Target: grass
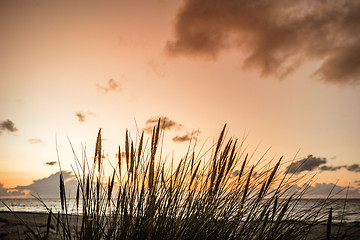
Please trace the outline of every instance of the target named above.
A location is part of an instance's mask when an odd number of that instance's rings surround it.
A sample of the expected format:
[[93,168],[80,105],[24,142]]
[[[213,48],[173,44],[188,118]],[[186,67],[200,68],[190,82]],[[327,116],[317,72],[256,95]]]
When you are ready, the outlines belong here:
[[[234,139],[225,139],[226,125],[222,130],[209,158],[199,156],[190,148],[175,167],[172,161],[168,168],[161,154],[161,121],[154,127],[150,143],[145,142],[143,132],[136,142],[132,140],[127,131],[125,137],[124,155],[119,147],[117,164],[113,166],[111,176],[105,176],[104,155],[102,149],[101,128],[98,133],[93,161],[87,160],[86,155],[80,161],[75,154],[74,174],[77,180],[76,202],[75,211],[69,211],[64,180],[61,174],[59,181],[62,212],[54,213],[49,209],[48,227],[54,220],[56,224],[56,234],[59,239],[306,239],[311,227],[319,223],[319,219],[329,214],[325,201],[314,204],[311,211],[299,211],[298,206],[306,191],[308,186],[294,191],[290,186],[300,179],[285,172],[281,172],[282,157],[273,166],[267,163],[264,167],[261,160],[250,166],[250,157],[243,149],[243,144]],[[41,236],[31,229],[31,237],[35,239],[47,239],[49,235],[49,226]],[[330,239],[331,213],[330,213],[327,239]]]

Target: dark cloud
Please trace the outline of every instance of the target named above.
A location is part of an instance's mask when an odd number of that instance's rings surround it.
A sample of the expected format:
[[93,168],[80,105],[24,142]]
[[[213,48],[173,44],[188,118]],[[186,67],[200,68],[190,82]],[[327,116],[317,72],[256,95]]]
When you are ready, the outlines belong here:
[[348,171],[359,172],[360,172],[360,165],[358,164],[354,164],[352,165],[346,166],[346,168]]
[[332,167],[334,166],[329,166],[323,165],[325,166],[321,166],[319,169],[322,171],[336,171],[344,167],[345,166],[340,166]]
[[243,68],[256,68],[260,70],[262,75],[270,75],[282,78],[290,73],[305,61],[316,61],[320,63],[319,68],[313,74],[328,83],[345,84],[360,84],[360,0],[322,0],[306,1],[278,0],[274,1],[264,0],[255,1],[251,0],[224,1],[210,0],[185,0],[178,12],[175,24],[175,39],[166,43],[166,50],[171,56],[183,55],[216,59],[221,52],[230,49],[234,49],[239,52],[239,58],[243,59]]
[[321,165],[326,163],[327,162],[326,158],[320,158],[314,157],[311,155],[308,156],[308,157],[298,161],[293,162],[287,167],[287,171],[290,173],[295,173],[297,174],[303,171],[311,171],[315,169]]
[[197,140],[197,137],[200,132],[201,131],[193,131],[195,132],[184,134],[186,135],[179,136],[179,135],[174,137],[172,140],[175,142],[187,142],[193,139],[193,140]]
[[160,128],[163,130],[170,130],[174,129],[178,130],[182,128],[184,126],[166,117],[152,117],[145,122],[145,126],[146,125],[142,130],[147,133],[151,133],[154,127],[158,122],[160,118],[161,123],[160,124]]
[[25,193],[21,191],[8,188],[5,188],[1,182],[0,184],[0,197],[7,197],[20,196],[25,195]]
[[360,186],[360,180],[355,180],[354,183]]
[[49,162],[45,162],[44,164],[49,166],[53,166],[57,164],[57,162],[55,161],[51,161]]
[[[54,198],[59,197],[59,186],[60,172],[57,172],[47,177],[38,180],[34,180],[32,184],[25,186],[18,186],[13,190],[17,190],[22,192],[28,190],[29,194],[38,195],[43,198]],[[65,171],[63,171],[63,174],[65,185],[66,194],[71,193],[72,195],[75,194],[77,185],[74,176],[71,172]]]
[[333,166],[323,165],[327,163],[327,159],[325,158],[317,158],[310,155],[307,158],[291,163],[287,168],[290,174],[291,173],[299,173],[303,171],[311,171],[317,169],[321,171],[336,171],[344,168],[348,170],[349,171],[356,172],[360,172],[360,165],[358,164],[346,165],[337,166]]
[[[303,171],[310,171],[314,170],[318,168],[321,171],[336,171],[344,168],[345,169],[349,171],[358,172],[360,172],[360,165],[358,164],[347,165],[333,166],[323,165],[327,163],[327,159],[325,158],[320,158],[314,157],[310,154],[308,157],[298,161],[291,163],[287,168],[289,171],[289,173],[299,173]],[[331,158],[335,160],[335,157]]]
[[96,85],[99,91],[105,94],[109,92],[110,91],[120,91],[121,89],[120,83],[111,78],[107,81],[107,85],[105,86],[100,85],[98,84]]
[[5,130],[11,132],[15,132],[19,130],[16,128],[14,123],[10,120],[6,120],[1,122],[0,123],[0,133],[1,135],[1,131]]
[[40,144],[44,143],[41,139],[37,138],[32,138],[28,139],[28,142],[32,144]]

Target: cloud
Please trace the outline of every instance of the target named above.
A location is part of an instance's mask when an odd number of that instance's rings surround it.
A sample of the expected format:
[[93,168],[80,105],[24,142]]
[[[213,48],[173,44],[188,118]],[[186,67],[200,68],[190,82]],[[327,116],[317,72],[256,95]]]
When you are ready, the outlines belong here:
[[284,0],[271,1],[265,0],[254,1],[250,0],[229,1],[205,0],[185,0],[177,14],[174,29],[174,39],[168,41],[165,48],[171,57],[181,55],[199,57],[210,59],[216,59],[220,53],[230,49],[237,51],[242,62],[243,68],[257,68],[263,76],[274,76],[282,79],[306,61],[315,61],[321,63],[313,75],[328,83],[343,84],[360,84],[360,1],[354,0],[345,0],[341,1],[331,0],[300,1]]
[[318,166],[320,171],[336,171],[344,168],[349,171],[356,172],[360,172],[360,165],[358,164],[336,166],[334,166],[322,165],[327,162],[326,158],[318,158],[314,157],[311,155],[309,155],[308,158],[303,159],[299,161],[293,163],[288,166],[289,172],[290,173],[299,173],[302,171],[311,171],[317,168]]
[[165,74],[163,70],[162,69],[162,65],[155,61],[155,60],[152,59],[148,61],[147,64],[149,68],[153,73],[159,77],[161,77],[161,78],[165,76]]
[[85,113],[81,111],[79,111],[75,113],[75,115],[78,119],[79,122],[85,122],[88,116],[96,116],[96,114],[92,112],[88,111]]
[[21,191],[8,188],[5,188],[3,184],[1,182],[0,185],[0,197],[6,197],[21,196],[25,195],[25,193]]
[[85,113],[84,113],[80,111],[79,111],[75,113],[75,115],[78,119],[79,122],[85,122],[88,116],[95,116],[95,114],[94,113],[89,111]]
[[240,172],[240,170],[234,170],[232,173],[233,178],[234,177],[239,176]]
[[[18,186],[13,189],[16,190],[23,192],[26,191],[29,191],[29,194],[38,195],[43,198],[55,198],[59,197],[59,187],[60,171],[49,176],[38,180],[34,180],[32,184],[25,186]],[[77,185],[76,181],[72,172],[64,171],[63,170],[63,174],[65,185],[66,194],[68,194],[70,191],[72,195],[75,194]]]
[[319,169],[322,171],[336,171],[344,167],[345,166],[340,166],[332,167],[334,166],[329,166],[323,165],[325,166],[321,166]]
[[28,142],[32,144],[40,144],[44,143],[41,139],[37,138],[32,138],[28,139]]
[[[335,196],[342,197],[346,197],[347,187],[340,186],[336,185],[333,183],[317,183],[313,186],[310,186],[306,194],[308,196],[327,197],[331,191],[332,194],[338,194]],[[360,189],[356,188],[350,187],[348,193],[348,197],[351,198],[359,198],[360,196]]]
[[195,132],[184,134],[186,135],[178,136],[180,135],[175,136],[172,140],[175,142],[187,142],[191,140],[192,139],[197,140],[197,137],[200,132],[201,131],[193,131]]
[[356,172],[360,172],[360,165],[358,164],[347,165],[333,166],[323,165],[327,163],[327,159],[323,158],[313,157],[313,155],[308,155],[308,157],[298,161],[296,161],[287,166],[287,170],[289,173],[293,173],[297,174],[304,171],[311,171],[317,169],[321,171],[336,171],[344,168],[349,171]]
[[326,163],[327,162],[326,158],[321,158],[313,157],[312,155],[308,155],[308,157],[298,161],[293,162],[287,167],[287,171],[290,173],[295,173],[297,174],[304,171],[311,171],[315,169],[321,165]]
[[172,140],[175,142],[186,142],[191,140],[191,135],[187,134],[186,134],[182,136],[175,136]]
[[[351,172],[360,172],[360,165],[358,164],[354,164],[350,165],[334,166],[330,166],[324,165],[320,167],[319,166],[319,170],[324,171],[331,171],[331,172],[339,170],[343,168]],[[305,169],[310,171],[314,169],[318,166],[327,162],[326,161],[326,159],[324,158],[321,160],[325,160],[325,162],[321,161],[323,162],[312,160],[310,160],[310,164],[313,164],[314,168],[310,169]],[[296,167],[290,165],[288,168],[291,166],[291,169],[292,168]],[[298,162],[295,163],[298,164]],[[304,171],[306,170],[301,170]],[[310,154],[309,156],[311,156]],[[301,161],[303,161],[302,159]],[[317,166],[315,166],[316,164]]]
[[345,166],[348,171],[359,172],[360,172],[360,165],[358,164],[355,164],[351,165]]
[[9,132],[15,132],[19,130],[16,128],[14,123],[10,120],[6,120],[1,122],[0,123],[0,133],[1,135],[1,131],[4,130],[8,131]]
[[53,166],[57,164],[57,162],[55,161],[51,161],[49,162],[45,162],[44,164],[49,166]]
[[107,86],[103,86],[98,84],[96,85],[99,91],[103,93],[104,94],[108,93],[110,91],[120,91],[122,89],[119,82],[118,82],[111,78],[107,82]]
[[355,187],[346,187],[337,185],[334,183],[316,183],[312,186],[307,184],[305,186],[301,187],[295,184],[296,185],[288,185],[287,188],[287,192],[288,194],[292,194],[304,190],[302,189],[306,189],[305,195],[304,196],[308,198],[329,198],[327,197],[332,196],[335,198],[359,198],[360,196],[360,189]]
[[163,130],[170,130],[174,129],[178,130],[182,128],[184,126],[166,117],[153,117],[149,119],[145,122],[145,126],[146,125],[142,130],[145,132],[150,134],[160,119],[161,123],[160,124],[160,128]]
[[78,119],[79,122],[85,122],[86,118],[86,115],[84,113],[80,112],[76,112],[75,115]]

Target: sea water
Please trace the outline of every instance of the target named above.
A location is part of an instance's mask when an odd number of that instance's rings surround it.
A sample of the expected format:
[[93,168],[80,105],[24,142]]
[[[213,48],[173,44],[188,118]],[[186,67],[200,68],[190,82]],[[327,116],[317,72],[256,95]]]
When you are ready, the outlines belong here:
[[[61,211],[61,201],[58,199],[41,199],[47,207],[47,209],[42,202],[37,199],[33,198],[28,198],[26,199],[1,199],[12,211],[21,212],[40,212],[47,213],[50,208],[55,212]],[[352,222],[356,222],[360,223],[360,199],[346,199],[345,209],[344,211],[344,207],[345,199],[340,199],[336,200],[331,200],[326,202],[323,207],[327,209],[333,208],[333,222],[340,222],[343,215],[343,221],[348,223]],[[324,200],[320,199],[301,199],[299,203],[297,204],[296,211],[307,210],[311,211],[313,206],[318,202]],[[77,210],[75,199],[67,199],[68,213],[77,213],[81,214],[81,205]],[[0,201],[0,211],[9,211],[7,207]],[[326,221],[327,216],[324,216],[322,220]]]

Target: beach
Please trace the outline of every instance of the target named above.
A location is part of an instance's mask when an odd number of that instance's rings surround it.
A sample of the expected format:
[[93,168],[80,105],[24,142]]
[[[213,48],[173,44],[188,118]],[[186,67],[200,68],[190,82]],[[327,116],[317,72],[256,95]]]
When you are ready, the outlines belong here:
[[[18,212],[14,213],[1,211],[0,214],[0,239],[4,240],[11,239],[33,239],[27,235],[31,235],[30,230],[26,228],[25,223],[37,234],[39,233],[46,234],[47,228],[47,222],[48,214],[41,213]],[[56,239],[56,223],[52,222],[49,229],[49,239]],[[18,218],[19,216],[24,222],[24,223]]]
[[[21,239],[32,239],[28,237],[31,233],[21,221],[18,217],[19,217],[30,227],[31,227],[36,234],[40,233],[43,237],[45,235],[47,230],[47,226],[48,214],[44,213],[14,212],[15,214],[10,212],[4,211],[0,211],[0,240]],[[340,232],[340,237],[346,232],[345,239],[353,240],[354,239],[360,239],[360,223],[358,222],[356,223],[348,223],[341,227]],[[307,239],[314,240],[326,239],[326,232],[327,228],[326,224],[320,224],[312,228]],[[48,234],[49,239],[59,239],[56,234],[57,224],[54,218],[52,218]],[[335,238],[337,234],[339,225],[334,223],[332,226],[332,236]],[[71,220],[75,221],[76,217]]]

